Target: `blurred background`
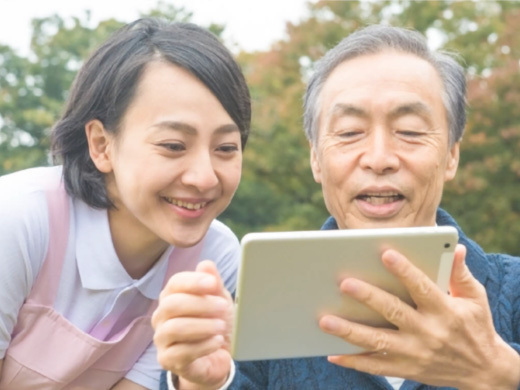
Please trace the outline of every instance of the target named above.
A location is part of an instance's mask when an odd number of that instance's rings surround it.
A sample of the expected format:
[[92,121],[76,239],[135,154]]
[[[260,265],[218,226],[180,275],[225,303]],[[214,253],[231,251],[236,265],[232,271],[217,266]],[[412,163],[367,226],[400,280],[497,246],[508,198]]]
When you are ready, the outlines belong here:
[[120,26],[140,16],[156,16],[175,21],[191,21],[211,29],[232,50],[244,70],[253,97],[253,118],[251,136],[245,151],[243,179],[230,208],[219,218],[233,229],[239,237],[250,231],[301,230],[318,229],[327,216],[319,186],[313,181],[309,165],[308,145],[302,129],[302,96],[314,62],[346,35],[359,27],[373,23],[385,23],[417,29],[427,36],[432,47],[459,53],[468,75],[468,123],[461,150],[461,163],[456,179],[448,185],[441,205],[455,217],[467,234],[488,250],[520,255],[520,1],[318,1],[290,0],[249,2],[245,1],[127,1],[114,10],[92,0],[80,11],[70,8],[71,1],[63,1],[63,8],[48,6],[53,2],[29,2],[22,0],[0,0],[0,175],[33,166],[49,165],[49,134],[53,124],[59,117],[71,83],[82,62],[94,48]]

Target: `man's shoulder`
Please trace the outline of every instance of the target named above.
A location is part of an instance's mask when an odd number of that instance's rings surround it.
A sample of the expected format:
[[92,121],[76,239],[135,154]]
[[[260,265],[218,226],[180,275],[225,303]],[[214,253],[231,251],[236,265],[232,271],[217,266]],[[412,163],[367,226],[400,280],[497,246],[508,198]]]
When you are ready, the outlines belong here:
[[452,216],[440,208],[437,213],[437,225],[449,225],[454,227],[458,230],[459,236],[459,243],[463,244],[467,249],[466,262],[472,273],[488,290],[491,283],[497,286],[503,286],[505,281],[511,282],[515,281],[515,285],[520,285],[520,258],[506,254],[500,253],[488,253],[476,242],[467,236],[465,234]]

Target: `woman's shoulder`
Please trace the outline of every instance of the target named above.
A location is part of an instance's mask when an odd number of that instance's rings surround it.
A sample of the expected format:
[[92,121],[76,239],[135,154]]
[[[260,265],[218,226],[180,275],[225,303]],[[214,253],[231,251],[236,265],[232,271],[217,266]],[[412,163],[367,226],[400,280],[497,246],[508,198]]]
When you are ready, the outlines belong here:
[[48,191],[58,190],[61,178],[61,167],[44,167],[40,168],[33,168],[6,175],[0,177],[0,219],[5,222],[8,221],[10,226],[15,226],[24,225],[28,232],[33,231],[33,228],[37,230],[45,229],[48,224],[48,218],[47,195]]
[[227,243],[235,245],[239,245],[238,239],[234,232],[226,225],[220,221],[215,219],[211,224],[206,235],[206,240],[220,240],[224,239]]
[[6,200],[21,197],[35,193],[43,193],[46,191],[59,188],[62,175],[62,171],[61,166],[56,166],[52,167],[41,167],[31,168],[0,176],[0,200]]
[[9,335],[13,327],[20,306],[29,292],[45,258],[48,246],[49,230],[49,215],[47,206],[46,187],[54,178],[59,182],[61,171],[57,168],[37,168],[18,172],[0,177],[0,259],[0,283],[3,287],[2,302],[3,314],[0,318],[0,328],[7,329]]

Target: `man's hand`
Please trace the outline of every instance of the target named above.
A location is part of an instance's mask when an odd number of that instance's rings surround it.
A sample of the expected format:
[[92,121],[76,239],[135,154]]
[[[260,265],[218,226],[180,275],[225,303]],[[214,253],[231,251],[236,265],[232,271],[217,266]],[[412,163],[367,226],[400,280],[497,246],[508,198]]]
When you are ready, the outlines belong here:
[[229,352],[233,313],[233,302],[229,293],[225,288],[214,263],[210,261],[204,261],[199,264],[194,272],[181,272],[171,277],[160,296],[158,306],[152,317],[152,325],[155,330],[154,342],[158,351],[158,361],[164,369],[169,370],[179,377],[178,389],[208,389],[217,388],[225,382],[230,370],[231,358]]
[[385,267],[405,285],[417,307],[413,308],[392,295],[359,280],[348,278],[340,283],[341,291],[379,312],[399,329],[395,330],[374,328],[355,323],[330,315],[323,316],[320,320],[320,327],[326,332],[342,338],[348,342],[365,348],[368,352],[354,355],[329,356],[329,362],[373,374],[400,377],[438,386],[452,386],[461,389],[517,389],[520,379],[520,357],[495,331],[485,289],[472,275],[465,263],[466,250],[463,245],[457,245],[450,283],[450,295],[440,290],[436,284],[398,252],[389,249],[381,256]]

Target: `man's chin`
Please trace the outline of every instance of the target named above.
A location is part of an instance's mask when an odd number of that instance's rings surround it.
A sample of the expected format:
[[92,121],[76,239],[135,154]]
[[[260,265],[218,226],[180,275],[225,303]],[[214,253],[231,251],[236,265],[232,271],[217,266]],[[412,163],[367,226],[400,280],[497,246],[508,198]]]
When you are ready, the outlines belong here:
[[[409,220],[400,216],[394,216],[386,218],[368,218],[365,216],[361,217],[350,220],[345,221],[345,223],[340,225],[341,224],[337,223],[340,228],[354,229],[365,229],[388,228],[398,228],[405,227],[422,226],[426,226],[424,225],[413,224],[413,220]],[[346,226],[341,228],[341,225]]]

